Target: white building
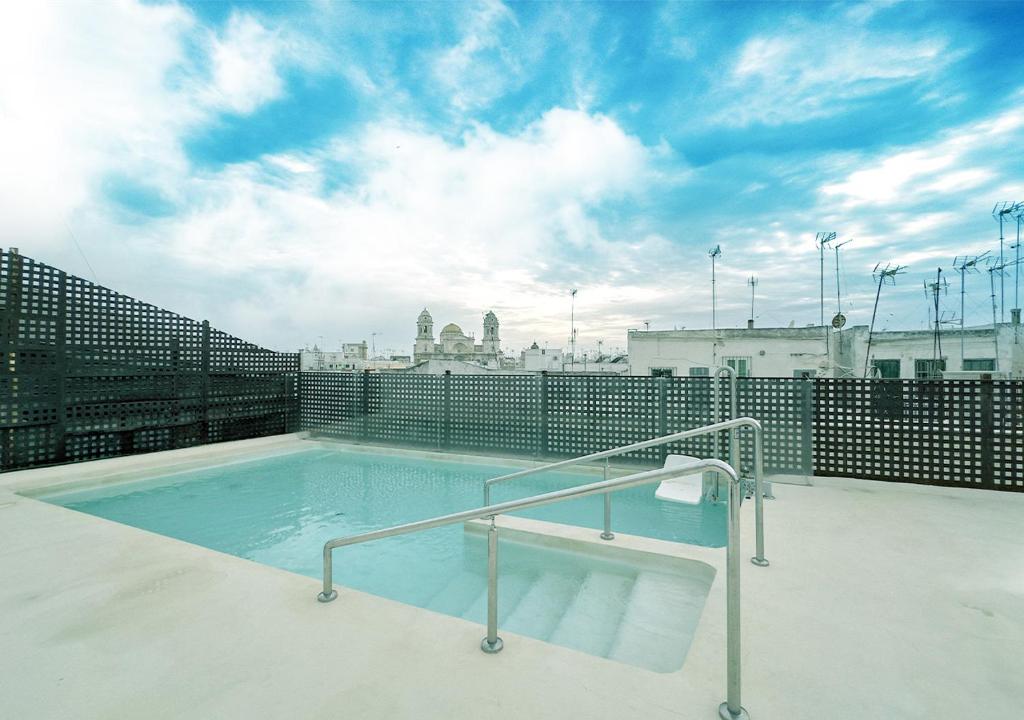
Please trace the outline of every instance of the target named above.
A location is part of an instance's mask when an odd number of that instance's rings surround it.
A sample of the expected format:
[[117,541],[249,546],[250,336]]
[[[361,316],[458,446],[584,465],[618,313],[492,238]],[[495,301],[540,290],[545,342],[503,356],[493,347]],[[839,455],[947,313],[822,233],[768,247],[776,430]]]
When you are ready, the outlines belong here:
[[388,358],[368,358],[366,342],[342,344],[342,351],[322,351],[316,345],[311,349],[300,350],[300,371],[360,372],[366,370],[394,370],[409,367],[412,363],[410,356],[392,356]]
[[478,344],[472,335],[467,336],[458,325],[451,323],[442,328],[438,342],[434,343],[433,320],[428,310],[424,308],[417,319],[417,333],[415,341],[414,360],[418,362],[431,359],[468,361],[498,367],[502,365],[503,354],[500,348],[499,323],[494,313],[490,311],[485,314],[483,322],[484,336],[482,342]]
[[522,351],[520,361],[521,366],[524,370],[536,372],[545,371],[561,371],[563,362],[563,351],[559,349],[540,348],[535,341],[528,349]]
[[944,330],[941,334],[942,352],[937,354],[933,331],[875,331],[868,350],[868,326],[856,326],[839,331],[826,327],[650,331],[630,330],[627,336],[631,375],[707,375],[714,365],[731,365],[741,376],[764,377],[866,377],[894,378],[924,378],[956,373],[996,372],[998,377],[1024,377],[1024,329],[1018,324],[1004,323],[999,325],[967,328],[963,334],[963,363],[961,359],[960,331]]

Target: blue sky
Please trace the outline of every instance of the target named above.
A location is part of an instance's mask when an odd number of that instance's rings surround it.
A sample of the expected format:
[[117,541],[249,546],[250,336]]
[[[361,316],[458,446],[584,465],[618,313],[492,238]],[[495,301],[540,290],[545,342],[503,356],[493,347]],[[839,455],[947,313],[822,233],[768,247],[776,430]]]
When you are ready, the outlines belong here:
[[[875,263],[908,265],[908,272],[882,292],[881,327],[926,328],[929,307],[921,284],[960,254],[998,250],[998,226],[990,214],[996,201],[1024,199],[1024,58],[1019,37],[1024,3],[519,3],[140,3],[9,3],[0,22],[0,244],[271,347],[289,349],[324,340],[329,347],[378,334],[377,347],[409,351],[421,307],[430,307],[438,327],[452,320],[479,334],[482,314],[492,308],[502,321],[503,345],[516,350],[534,340],[560,347],[568,337],[569,287],[578,287],[576,314],[583,348],[624,346],[626,328],[708,327],[711,321],[709,248],[719,243],[719,325],[742,326],[750,313],[747,277],[757,275],[756,323],[763,326],[805,325],[819,318],[818,230],[834,230],[845,240],[839,277],[844,309],[854,324],[870,321]],[[968,278],[966,322],[991,321],[988,273]],[[827,315],[835,312],[834,255],[826,262]],[[959,280],[952,275],[943,310],[959,313]],[[1007,318],[1014,296],[1013,270],[1005,277]],[[1017,229],[1007,225],[1007,254]]]

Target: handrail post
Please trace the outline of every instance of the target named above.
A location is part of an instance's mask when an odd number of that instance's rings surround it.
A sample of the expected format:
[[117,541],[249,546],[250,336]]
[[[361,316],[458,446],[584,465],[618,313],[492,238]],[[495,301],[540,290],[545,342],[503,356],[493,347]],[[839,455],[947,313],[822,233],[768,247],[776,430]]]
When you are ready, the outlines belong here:
[[769,566],[769,562],[764,556],[764,538],[763,515],[764,494],[763,489],[763,431],[762,427],[754,426],[754,460],[755,490],[755,522],[756,544],[756,554],[751,559],[751,563],[761,567]]
[[323,591],[317,596],[318,601],[325,603],[334,600],[337,596],[337,592],[333,587],[332,549],[329,543],[324,545],[323,556],[323,563],[324,567],[323,578]]
[[499,652],[503,649],[503,641],[497,634],[497,548],[498,533],[493,514],[490,518],[490,527],[488,533],[488,586],[487,609],[487,635],[481,642],[481,649],[486,653],[492,654]]
[[[611,507],[612,501],[610,492],[604,494],[604,526],[603,531],[600,537],[604,540],[609,541],[614,539],[614,534],[611,530]],[[609,480],[609,460],[605,457],[604,470],[604,481]]]
[[[728,485],[728,530],[727,563],[727,699],[719,706],[719,715],[722,720],[749,720],[749,716],[741,704],[741,644],[740,631],[741,627],[739,539],[740,525],[740,482],[738,477],[734,479],[725,478]],[[717,471],[721,479],[723,475],[722,471]]]

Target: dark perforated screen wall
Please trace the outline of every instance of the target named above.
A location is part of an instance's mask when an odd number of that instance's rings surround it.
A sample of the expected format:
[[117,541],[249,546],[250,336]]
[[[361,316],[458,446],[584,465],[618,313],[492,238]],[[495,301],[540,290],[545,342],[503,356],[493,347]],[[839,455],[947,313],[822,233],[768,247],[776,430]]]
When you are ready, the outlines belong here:
[[12,252],[1,252],[0,257],[0,351],[4,360],[0,378],[0,469],[7,470],[47,464],[107,457],[293,431],[297,427],[298,409],[295,378],[299,367],[298,355],[265,350],[210,327],[208,323],[192,320],[118,293]]
[[[713,420],[713,380],[708,377],[624,377],[565,375],[501,376],[443,376],[301,373],[302,427],[344,438],[433,448],[553,458],[577,456],[708,424]],[[1024,491],[1024,383],[1019,381],[798,379],[794,378],[739,378],[739,414],[758,418],[765,428],[765,465],[768,472],[825,475],[955,486]],[[666,451],[707,457],[726,454],[725,440],[717,450],[713,438],[700,438],[664,448],[648,449],[625,458],[643,464],[660,464]],[[741,462],[746,473],[751,471],[752,437],[741,432]],[[724,379],[720,400],[723,418],[727,416]]]

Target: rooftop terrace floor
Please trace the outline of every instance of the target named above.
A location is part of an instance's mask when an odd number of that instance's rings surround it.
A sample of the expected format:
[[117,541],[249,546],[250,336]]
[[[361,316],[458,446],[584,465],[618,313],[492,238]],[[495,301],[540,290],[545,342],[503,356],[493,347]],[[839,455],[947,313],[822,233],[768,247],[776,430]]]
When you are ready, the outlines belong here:
[[[15,718],[479,718],[715,718],[725,691],[725,552],[619,535],[614,544],[701,559],[719,570],[683,670],[663,675],[504,632],[505,651],[492,657],[478,650],[484,627],[347,589],[331,604],[316,603],[318,581],[14,494],[11,489],[61,478],[61,470],[0,475],[0,716]],[[753,506],[743,506],[743,703],[754,720],[914,718],[945,719],[1016,717],[1024,701],[1024,494],[814,478],[814,486],[775,484],[777,500],[766,503],[767,553],[771,566],[762,570],[745,561],[753,552]],[[592,530],[546,526],[560,536],[600,544]],[[127,458],[101,462],[110,473],[138,461]]]

